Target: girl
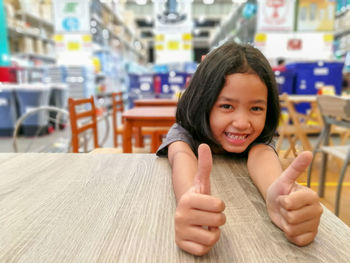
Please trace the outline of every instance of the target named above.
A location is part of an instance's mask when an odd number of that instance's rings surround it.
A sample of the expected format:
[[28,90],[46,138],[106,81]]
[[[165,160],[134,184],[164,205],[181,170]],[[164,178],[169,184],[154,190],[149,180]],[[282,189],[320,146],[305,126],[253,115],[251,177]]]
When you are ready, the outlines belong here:
[[277,155],[273,147],[272,140],[278,124],[280,113],[278,93],[273,72],[268,62],[261,52],[251,46],[228,42],[209,53],[201,63],[178,104],[176,116],[176,123],[170,130],[165,141],[157,151],[157,155],[167,155],[172,169],[173,185],[177,203],[175,218],[175,233],[177,245],[184,250],[195,255],[205,255],[221,236],[219,227],[225,223],[224,202],[218,198],[210,195],[210,186],[209,179],[212,163],[211,151],[216,154],[242,155],[247,156],[247,165],[250,177],[266,201],[268,213],[273,223],[283,230],[287,239],[299,246],[308,245],[316,237],[322,209],[316,193],[295,183],[296,178],[306,169],[312,157],[310,152],[303,153],[283,172]]

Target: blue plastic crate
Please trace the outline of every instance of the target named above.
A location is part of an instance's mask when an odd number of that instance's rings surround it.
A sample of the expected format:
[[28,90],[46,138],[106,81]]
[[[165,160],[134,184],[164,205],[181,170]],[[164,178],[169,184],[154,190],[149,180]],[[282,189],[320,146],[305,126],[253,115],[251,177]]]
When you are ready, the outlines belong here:
[[318,90],[321,86],[327,85],[331,85],[335,87],[336,94],[341,94],[342,84],[342,71],[344,64],[343,62],[304,62],[302,63],[293,63],[286,66],[287,70],[291,70],[295,72],[295,94],[317,94]]
[[17,111],[15,99],[15,92],[16,86],[11,84],[5,85],[0,84],[0,89],[0,136],[11,136],[17,119]]
[[279,92],[279,94],[285,93],[290,94],[294,94],[295,92],[294,88],[295,76],[295,72],[291,70],[288,70],[284,71],[277,71],[273,72],[275,73],[276,82],[278,86]]

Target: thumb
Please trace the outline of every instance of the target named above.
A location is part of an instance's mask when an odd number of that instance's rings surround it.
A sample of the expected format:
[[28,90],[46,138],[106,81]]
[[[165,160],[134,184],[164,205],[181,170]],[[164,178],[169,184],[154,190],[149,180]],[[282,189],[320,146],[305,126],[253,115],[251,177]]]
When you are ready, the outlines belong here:
[[198,193],[205,194],[210,194],[210,175],[212,167],[212,156],[211,151],[208,145],[206,144],[200,144],[198,148],[198,168],[197,173],[194,180],[195,191]]
[[289,186],[288,190],[289,192],[291,188],[294,184],[297,178],[303,173],[310,163],[312,159],[312,153],[309,151],[305,151],[298,155],[297,157],[288,167],[283,173],[279,179],[281,183],[288,187]]

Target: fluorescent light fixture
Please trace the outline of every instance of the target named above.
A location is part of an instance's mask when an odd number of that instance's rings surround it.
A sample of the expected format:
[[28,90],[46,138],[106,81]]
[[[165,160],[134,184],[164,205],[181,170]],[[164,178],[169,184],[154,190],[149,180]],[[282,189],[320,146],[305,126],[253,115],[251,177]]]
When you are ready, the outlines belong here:
[[203,0],[203,3],[207,5],[209,5],[213,4],[215,0]]
[[147,2],[147,0],[136,0],[136,3],[139,5],[145,5]]

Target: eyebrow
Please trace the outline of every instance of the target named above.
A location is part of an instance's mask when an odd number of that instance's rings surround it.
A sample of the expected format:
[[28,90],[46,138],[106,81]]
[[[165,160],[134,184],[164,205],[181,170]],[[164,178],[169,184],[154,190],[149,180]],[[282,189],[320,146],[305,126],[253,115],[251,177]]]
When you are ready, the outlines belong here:
[[[239,100],[230,98],[224,96],[220,96],[218,99],[218,101],[227,101],[232,103],[236,103],[240,101]],[[254,104],[262,104],[267,105],[267,101],[263,99],[255,99],[257,100],[253,100],[249,101],[249,103]]]

